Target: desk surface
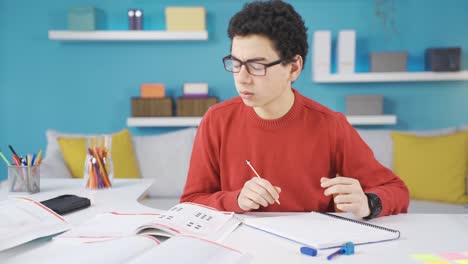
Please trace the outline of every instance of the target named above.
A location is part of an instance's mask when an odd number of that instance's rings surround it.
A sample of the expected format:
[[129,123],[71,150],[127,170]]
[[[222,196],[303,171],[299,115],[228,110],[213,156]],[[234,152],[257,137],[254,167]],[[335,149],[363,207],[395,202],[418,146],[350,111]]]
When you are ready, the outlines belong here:
[[81,179],[41,179],[41,191],[35,194],[19,193],[10,193],[9,197],[26,196],[31,198],[37,201],[41,201],[65,194],[72,194],[84,197],[89,198],[91,202],[91,207],[65,215],[65,218],[72,224],[79,224],[88,219],[92,218],[97,214],[112,211],[139,212],[153,210],[161,211],[143,205],[139,202],[146,194],[146,192],[152,184],[154,180],[140,179],[115,179],[113,182],[113,187],[109,189],[99,190],[91,190],[85,188],[85,181]]
[[[356,254],[351,256],[339,256],[332,261],[336,263],[425,263],[411,258],[410,254],[432,254],[456,252],[468,252],[468,214],[400,214],[402,215],[391,216],[374,219],[372,223],[400,230],[401,236],[400,240],[373,244],[356,246]],[[84,188],[84,181],[76,179],[46,179],[41,182],[41,192],[28,196],[39,201],[47,199],[64,194],[73,194],[88,197],[93,205],[89,208],[66,215],[64,217],[74,225],[79,224],[99,213],[112,211],[133,212],[157,212],[162,210],[147,207],[139,203],[140,199],[144,197],[146,190],[152,185],[152,180],[116,180],[112,189],[108,190],[91,191]],[[244,252],[252,257],[252,263],[322,263],[326,260],[326,256],[334,250],[322,250],[315,258],[299,254],[299,244],[273,236],[246,226],[241,225],[226,239],[225,244]],[[38,240],[0,253],[0,263],[9,263],[15,255],[22,254],[33,248],[40,246],[48,241]],[[274,213],[254,213],[246,215],[258,217],[275,215]],[[37,259],[30,262],[37,264]],[[9,196],[11,197],[22,195],[21,194]]]
[[[412,259],[411,254],[432,254],[468,252],[468,214],[401,214],[399,215],[383,217],[372,220],[372,223],[390,228],[399,230],[401,234],[400,240],[356,246],[355,255],[347,256],[340,256],[333,260],[334,263],[423,263],[425,262]],[[231,234],[225,244],[244,252],[252,254],[256,263],[274,263],[281,259],[286,260],[290,263],[322,263],[326,260],[326,256],[336,250],[323,250],[315,257],[308,257],[299,253],[299,244],[261,232],[247,226],[242,225]],[[253,215],[264,215],[266,213]]]

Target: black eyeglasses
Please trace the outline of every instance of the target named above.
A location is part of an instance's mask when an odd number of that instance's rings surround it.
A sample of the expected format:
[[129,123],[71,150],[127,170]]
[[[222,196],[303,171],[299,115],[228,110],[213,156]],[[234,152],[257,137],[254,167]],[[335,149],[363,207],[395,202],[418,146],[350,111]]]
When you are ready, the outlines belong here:
[[244,62],[231,56],[232,55],[229,55],[223,58],[223,62],[225,70],[234,73],[239,73],[241,69],[242,65],[245,65],[248,73],[251,75],[258,76],[265,76],[267,68],[279,64],[283,61],[282,59],[269,63],[265,64],[257,62],[249,61]]

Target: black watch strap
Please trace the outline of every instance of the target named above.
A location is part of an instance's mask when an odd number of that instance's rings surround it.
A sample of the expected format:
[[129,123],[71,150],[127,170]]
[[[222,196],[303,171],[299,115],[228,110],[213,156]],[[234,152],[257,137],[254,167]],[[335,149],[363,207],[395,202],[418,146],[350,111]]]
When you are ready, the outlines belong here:
[[363,219],[368,220],[375,218],[382,212],[382,205],[381,200],[376,194],[370,193],[365,193],[368,199],[368,205],[370,210],[370,214],[368,216],[364,217],[363,218]]

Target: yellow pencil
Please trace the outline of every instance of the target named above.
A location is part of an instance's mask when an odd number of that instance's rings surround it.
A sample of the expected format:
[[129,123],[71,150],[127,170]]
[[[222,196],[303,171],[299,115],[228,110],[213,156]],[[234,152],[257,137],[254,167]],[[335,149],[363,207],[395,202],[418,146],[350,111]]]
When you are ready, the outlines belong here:
[[[247,165],[249,166],[256,175],[258,178],[263,178],[261,177],[260,176],[251,164],[249,160],[246,160]],[[280,205],[280,203],[278,199],[275,200],[278,205]]]
[[35,164],[32,165],[39,164],[40,164],[41,161],[42,151],[41,149],[38,154],[36,159]]

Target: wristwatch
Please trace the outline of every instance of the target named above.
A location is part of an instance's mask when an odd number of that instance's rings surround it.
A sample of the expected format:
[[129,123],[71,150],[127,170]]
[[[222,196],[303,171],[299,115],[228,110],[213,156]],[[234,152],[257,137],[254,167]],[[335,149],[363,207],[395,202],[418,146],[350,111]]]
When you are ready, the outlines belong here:
[[368,205],[370,210],[370,214],[368,216],[364,217],[363,218],[363,219],[368,220],[372,219],[376,217],[381,213],[382,209],[382,205],[381,200],[376,194],[370,193],[365,193],[368,199]]

